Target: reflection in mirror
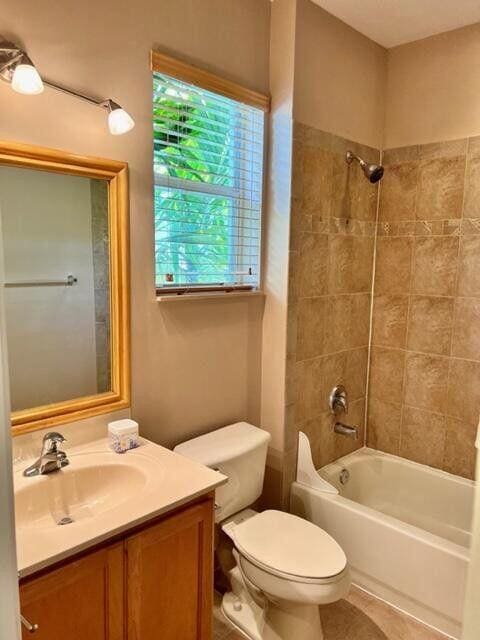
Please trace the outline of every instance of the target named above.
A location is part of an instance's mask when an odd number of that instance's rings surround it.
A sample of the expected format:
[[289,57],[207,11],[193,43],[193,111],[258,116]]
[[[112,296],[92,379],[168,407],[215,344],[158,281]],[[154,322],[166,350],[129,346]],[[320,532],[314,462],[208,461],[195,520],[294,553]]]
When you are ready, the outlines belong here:
[[9,356],[12,411],[17,411],[111,391],[108,193],[108,181],[0,165],[0,210],[4,251],[6,289],[5,293],[7,341]]

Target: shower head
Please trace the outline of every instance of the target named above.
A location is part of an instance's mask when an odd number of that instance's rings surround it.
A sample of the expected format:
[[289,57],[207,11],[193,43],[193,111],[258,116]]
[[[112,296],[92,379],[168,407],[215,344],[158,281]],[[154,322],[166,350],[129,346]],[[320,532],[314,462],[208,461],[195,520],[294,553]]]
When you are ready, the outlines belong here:
[[384,172],[384,167],[381,165],[367,163],[361,158],[357,155],[351,151],[347,151],[346,156],[346,161],[349,165],[354,160],[358,161],[362,170],[364,174],[371,183],[375,183],[379,181],[383,176]]

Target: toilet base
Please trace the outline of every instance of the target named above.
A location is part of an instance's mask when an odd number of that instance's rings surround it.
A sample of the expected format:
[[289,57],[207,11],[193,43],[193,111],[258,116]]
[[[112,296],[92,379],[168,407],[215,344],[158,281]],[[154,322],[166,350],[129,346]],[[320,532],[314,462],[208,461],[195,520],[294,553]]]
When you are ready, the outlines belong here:
[[237,632],[241,633],[244,637],[250,640],[264,640],[261,634],[264,626],[263,610],[252,601],[247,603],[241,600],[233,592],[229,592],[224,595],[222,602],[222,611],[224,615]]
[[283,603],[279,605],[265,599],[263,605],[261,597],[253,598],[246,586],[238,567],[230,572],[232,591],[225,594],[222,601],[222,612],[232,625],[246,638],[250,640],[310,640],[323,640],[323,636],[318,605],[300,605],[289,603]]

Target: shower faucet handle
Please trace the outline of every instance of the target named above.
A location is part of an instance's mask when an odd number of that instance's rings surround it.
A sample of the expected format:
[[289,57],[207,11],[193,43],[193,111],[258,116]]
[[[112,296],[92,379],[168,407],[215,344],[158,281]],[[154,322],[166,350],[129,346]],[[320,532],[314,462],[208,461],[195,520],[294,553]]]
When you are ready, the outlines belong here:
[[331,410],[333,414],[337,415],[339,413],[348,413],[348,402],[347,391],[343,385],[338,385],[333,388],[330,394],[329,399],[329,405]]

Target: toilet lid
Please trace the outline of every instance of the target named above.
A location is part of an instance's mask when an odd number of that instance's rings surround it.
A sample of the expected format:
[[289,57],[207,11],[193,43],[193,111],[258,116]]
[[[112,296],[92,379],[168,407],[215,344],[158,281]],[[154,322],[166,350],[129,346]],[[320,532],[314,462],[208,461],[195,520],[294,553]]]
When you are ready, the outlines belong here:
[[253,562],[258,564],[268,570],[296,577],[313,579],[328,578],[338,575],[345,569],[347,562],[346,557],[342,549],[331,536],[319,527],[310,522],[291,514],[274,510],[267,510],[234,526],[232,533],[237,549]]

